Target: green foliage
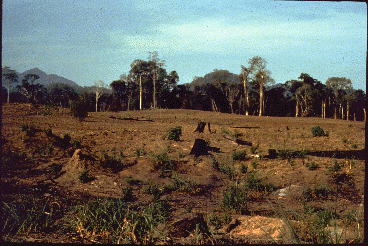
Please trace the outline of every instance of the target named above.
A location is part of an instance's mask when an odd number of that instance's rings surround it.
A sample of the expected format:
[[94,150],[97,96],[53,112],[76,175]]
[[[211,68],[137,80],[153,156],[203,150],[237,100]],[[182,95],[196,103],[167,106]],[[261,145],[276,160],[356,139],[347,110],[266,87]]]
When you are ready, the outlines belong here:
[[232,154],[232,159],[234,160],[238,160],[243,161],[247,159],[246,155],[246,151],[244,150],[240,151],[234,151]]
[[2,219],[3,223],[2,232],[4,234],[15,234],[22,233],[45,232],[49,231],[54,228],[56,217],[54,213],[54,209],[50,205],[49,201],[41,198],[32,197],[23,199],[19,202],[12,202],[10,203],[2,202]]
[[164,137],[165,140],[166,138],[170,140],[179,141],[180,139],[180,137],[182,133],[182,127],[180,126],[176,126],[178,127],[171,128],[168,132]]
[[201,191],[201,189],[198,184],[194,181],[190,181],[179,179],[179,178],[176,172],[173,178],[173,183],[171,187],[168,187],[172,190],[176,190],[192,195],[198,195]]
[[307,164],[306,162],[306,167],[310,170],[315,170],[319,168],[319,164],[314,162],[308,162]]
[[311,129],[313,136],[328,136],[321,127],[317,126],[316,126]]
[[233,180],[234,176],[234,169],[230,167],[225,164],[221,164],[219,167],[219,171],[228,175],[230,180]]
[[41,146],[37,151],[39,155],[43,156],[47,156],[51,155],[54,149],[54,147],[52,143],[47,144],[47,143],[42,145]]
[[259,144],[255,145],[254,145],[250,147],[250,150],[251,154],[256,154],[257,151],[259,147]]
[[236,213],[239,213],[244,214],[248,211],[247,196],[247,191],[246,187],[239,186],[237,182],[234,183],[236,184],[233,184],[227,187],[223,195],[223,205],[225,209],[232,210],[232,209],[236,211]]
[[164,152],[154,155],[153,156],[153,166],[154,170],[162,172],[168,171],[172,171],[176,170],[177,166],[176,167],[176,162],[170,159],[166,151],[162,151]]
[[76,100],[71,103],[71,113],[73,117],[77,118],[81,121],[83,121],[88,115],[88,107],[89,107],[88,103],[81,99],[77,100]]
[[253,173],[250,173],[247,179],[247,184],[249,188],[258,191],[263,191],[270,192],[274,191],[275,188],[273,184],[265,183],[260,179],[257,177],[256,173],[252,172]]
[[335,159],[334,165],[330,167],[328,167],[328,170],[333,173],[336,173],[340,171],[342,167],[342,164],[337,162]]
[[357,149],[357,144],[352,144],[352,147],[353,149]]
[[218,215],[212,213],[209,220],[215,227],[215,229],[219,229],[225,224],[229,224],[231,221],[231,213],[229,212],[228,212]]
[[255,159],[254,162],[253,160],[251,164],[253,168],[253,169],[257,169],[258,167],[258,163]]
[[313,200],[317,200],[321,198],[327,199],[330,192],[330,191],[329,187],[325,185],[320,185],[322,186],[309,187],[302,192],[304,198],[308,201]]
[[248,169],[248,166],[244,164],[241,164],[240,171],[240,172],[244,174],[247,173]]

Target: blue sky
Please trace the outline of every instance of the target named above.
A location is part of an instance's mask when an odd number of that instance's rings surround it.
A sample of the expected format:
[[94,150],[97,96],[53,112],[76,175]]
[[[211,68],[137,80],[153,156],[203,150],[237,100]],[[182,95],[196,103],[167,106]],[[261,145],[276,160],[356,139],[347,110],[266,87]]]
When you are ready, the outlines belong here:
[[99,80],[109,84],[123,73],[128,73],[132,62],[136,59],[147,59],[150,51],[157,51],[160,59],[164,60],[168,72],[176,69],[180,78],[179,83],[190,83],[194,76],[203,76],[215,69],[224,69],[239,75],[241,65],[247,65],[247,61],[257,55],[265,59],[276,83],[284,83],[288,80],[297,79],[301,73],[306,73],[324,83],[329,77],[345,77],[351,79],[354,88],[366,90],[367,14],[367,4],[357,2],[334,2],[258,1],[197,1],[117,0],[3,0],[2,45],[2,66],[8,66],[20,72],[37,67],[48,74],[56,74],[74,81],[82,86],[88,86]]

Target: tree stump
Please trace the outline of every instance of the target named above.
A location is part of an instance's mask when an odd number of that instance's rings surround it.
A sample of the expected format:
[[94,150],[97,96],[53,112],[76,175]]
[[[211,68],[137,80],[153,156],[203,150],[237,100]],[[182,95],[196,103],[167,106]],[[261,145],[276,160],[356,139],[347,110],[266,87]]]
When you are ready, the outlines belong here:
[[203,133],[204,129],[206,125],[206,122],[198,122],[198,125],[195,131],[193,132],[197,132],[198,130],[199,133]]

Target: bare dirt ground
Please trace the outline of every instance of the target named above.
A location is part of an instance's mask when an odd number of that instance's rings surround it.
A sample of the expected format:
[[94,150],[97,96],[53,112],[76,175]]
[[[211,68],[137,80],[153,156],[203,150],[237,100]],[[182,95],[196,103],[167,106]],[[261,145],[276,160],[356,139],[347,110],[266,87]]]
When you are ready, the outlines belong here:
[[[184,219],[201,214],[210,222],[215,215],[219,218],[227,213],[223,204],[224,190],[236,181],[240,184],[249,181],[250,175],[255,175],[265,184],[269,184],[272,189],[249,189],[247,196],[247,212],[231,212],[231,217],[223,221],[217,228],[214,223],[208,222],[213,234],[205,243],[271,243],[281,238],[278,228],[285,227],[285,219],[282,215],[280,207],[295,224],[299,238],[304,242],[312,242],[311,233],[306,226],[308,218],[315,218],[319,211],[329,210],[338,214],[338,225],[345,233],[340,242],[351,242],[362,240],[363,219],[356,218],[353,223],[346,223],[353,213],[357,217],[363,202],[365,170],[365,123],[360,122],[315,118],[289,118],[261,117],[188,110],[168,110],[164,109],[121,112],[91,112],[85,121],[81,122],[71,117],[68,109],[49,110],[26,104],[4,104],[2,110],[2,155],[23,154],[25,159],[1,165],[3,202],[10,203],[34,195],[58,204],[59,224],[65,223],[72,214],[70,207],[101,197],[121,197],[125,187],[129,186],[126,178],[134,178],[144,184],[156,184],[159,188],[172,183],[174,174],[179,178],[193,184],[193,189],[163,192],[162,197],[168,199],[171,205],[170,216],[166,223],[168,243],[195,243],[195,233],[193,228],[183,228],[189,233],[178,237],[167,229]],[[16,242],[85,243],[96,242],[89,238],[73,231],[66,233],[55,230],[47,232],[8,234],[3,240]],[[166,152],[169,159],[175,162],[175,171],[161,173],[154,169],[154,156]],[[152,200],[152,195],[146,193],[141,185],[133,185],[133,203],[146,204]],[[208,154],[197,156],[189,155],[196,139],[204,139],[208,144]],[[117,168],[102,166],[103,151],[110,156],[120,156],[119,162],[123,164]],[[162,138],[169,130],[178,126],[183,127],[179,142]],[[203,133],[194,132],[199,121],[210,122],[212,133],[206,127]],[[329,136],[314,137],[310,129],[319,125]],[[26,124],[34,126],[39,130],[29,136],[21,128]],[[247,154],[246,160],[233,160],[232,154],[245,150]],[[82,171],[88,171],[92,179],[83,184],[79,178]],[[214,159],[231,170],[232,175],[214,166]],[[63,146],[62,138],[67,133],[74,144]],[[225,138],[224,134],[235,136],[240,140],[240,144]],[[269,157],[270,149],[277,150],[278,158]],[[331,170],[337,162],[341,170]],[[59,146],[55,145],[55,139],[61,140]],[[247,170],[242,172],[242,167],[246,166]],[[284,237],[281,242],[289,242]],[[314,164],[316,169],[309,167]]]

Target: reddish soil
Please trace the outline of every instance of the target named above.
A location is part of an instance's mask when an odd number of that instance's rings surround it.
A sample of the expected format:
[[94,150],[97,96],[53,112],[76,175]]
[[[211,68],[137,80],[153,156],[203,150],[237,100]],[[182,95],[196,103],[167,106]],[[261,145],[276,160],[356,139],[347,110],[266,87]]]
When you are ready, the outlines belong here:
[[[303,215],[306,203],[317,210],[322,208],[335,209],[342,219],[350,212],[359,208],[364,192],[365,126],[364,122],[360,122],[315,118],[292,118],[261,117],[188,110],[168,110],[164,109],[123,112],[91,112],[85,121],[80,122],[70,116],[69,110],[60,108],[53,111],[51,115],[43,115],[45,109],[26,104],[4,104],[2,110],[2,128],[3,154],[8,152],[25,153],[32,161],[20,161],[9,166],[2,167],[2,185],[3,201],[8,202],[19,200],[26,196],[39,195],[57,202],[60,206],[60,224],[67,220],[71,206],[99,197],[121,197],[123,188],[128,185],[125,179],[130,176],[147,183],[151,182],[162,186],[172,182],[172,172],[168,172],[161,176],[153,167],[153,155],[167,151],[169,156],[177,165],[177,174],[180,179],[194,182],[197,190],[190,193],[175,191],[162,195],[170,200],[172,207],[169,223],[184,217],[189,213],[201,213],[207,216],[214,213],[219,214],[223,213],[222,202],[224,189],[233,182],[228,175],[214,168],[212,164],[212,157],[235,169],[235,177],[240,183],[245,181],[253,170],[265,182],[273,185],[276,190],[295,185],[296,191],[283,196],[276,192],[256,191],[250,190],[248,194],[248,216],[258,217],[281,218],[275,210],[279,204],[286,209],[293,220],[298,220],[290,210]],[[80,243],[92,243],[86,238],[82,238],[76,233],[66,234],[56,231],[24,234],[19,234],[15,237],[10,236],[2,240],[19,242]],[[124,166],[118,170],[113,170],[103,167],[99,161],[103,150],[110,154],[122,152]],[[53,135],[61,138],[68,133],[72,141],[79,140],[82,146],[54,146],[52,152],[47,152],[47,145],[52,143],[52,138],[45,133],[46,129],[51,129]],[[327,168],[333,166],[335,161],[342,164],[343,171],[349,178],[349,185],[334,186],[332,172]],[[304,156],[287,159],[268,158],[269,149],[299,151],[308,151]],[[323,185],[328,186],[330,193],[326,198],[305,198],[302,191]],[[196,138],[201,138],[208,142],[210,147],[207,155],[195,156],[189,154]],[[222,236],[227,243],[256,242],[270,242],[263,238],[257,241],[245,235],[232,236],[235,230]],[[133,185],[134,202],[144,204],[152,200],[152,195],[145,194],[139,186]],[[179,141],[162,139],[171,127],[182,126],[182,134]],[[21,127],[22,123],[35,126],[40,130],[29,138]],[[244,161],[232,161],[232,152],[246,150],[248,159]],[[204,133],[194,132],[199,121],[211,122],[211,134],[206,126]],[[80,183],[79,174],[86,169],[95,179],[87,183]],[[315,126],[319,126],[325,131],[329,132],[328,136],[314,137],[310,129]],[[222,136],[225,131],[236,136],[245,144],[238,144]],[[173,243],[191,243],[189,238],[173,238]],[[49,173],[52,165],[60,166],[60,172],[56,175]],[[307,165],[315,162],[319,167],[315,170],[308,170]],[[248,166],[248,173],[240,173],[241,164]],[[259,156],[251,156],[251,148],[259,144],[255,154]],[[145,154],[138,158],[136,150],[145,150]],[[239,214],[232,213],[232,218],[238,218]],[[77,149],[81,150],[73,156]]]

